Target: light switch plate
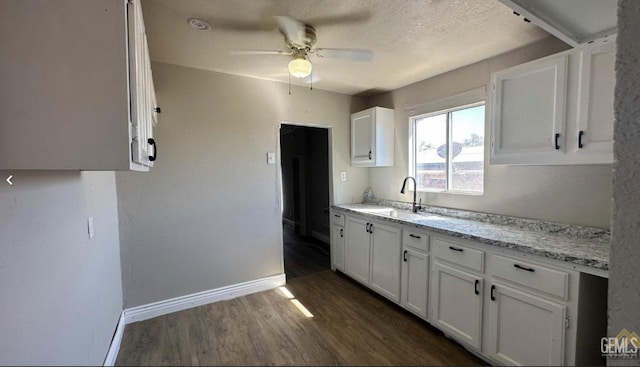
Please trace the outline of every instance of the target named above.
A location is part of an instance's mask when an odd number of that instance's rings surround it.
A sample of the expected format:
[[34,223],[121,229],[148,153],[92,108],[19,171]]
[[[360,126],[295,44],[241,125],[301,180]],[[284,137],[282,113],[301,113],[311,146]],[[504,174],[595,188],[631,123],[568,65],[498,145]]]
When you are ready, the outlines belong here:
[[93,217],[91,216],[87,218],[88,229],[89,239],[90,239],[94,238],[95,234],[95,231]]
[[340,174],[341,181],[346,181],[347,179],[347,175],[346,171],[341,171]]
[[275,164],[275,153],[273,152],[267,152],[267,163],[270,164]]

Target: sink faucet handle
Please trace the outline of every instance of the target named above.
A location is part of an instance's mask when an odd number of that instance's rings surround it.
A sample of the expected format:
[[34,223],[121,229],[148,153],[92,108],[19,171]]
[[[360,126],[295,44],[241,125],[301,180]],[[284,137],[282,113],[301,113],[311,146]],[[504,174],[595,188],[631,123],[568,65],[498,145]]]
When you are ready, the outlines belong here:
[[420,197],[419,200],[419,204],[417,205],[417,209],[422,209],[422,207],[421,203],[422,199]]

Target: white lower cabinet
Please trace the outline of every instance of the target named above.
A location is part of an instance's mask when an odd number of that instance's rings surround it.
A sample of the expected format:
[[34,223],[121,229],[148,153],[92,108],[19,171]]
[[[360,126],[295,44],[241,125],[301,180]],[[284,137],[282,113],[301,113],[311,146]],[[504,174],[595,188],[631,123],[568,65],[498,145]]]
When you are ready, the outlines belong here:
[[332,239],[331,237],[332,245],[331,253],[332,258],[332,262],[333,268],[338,269],[344,271],[345,249],[345,231],[344,227],[337,226],[333,226],[332,229]]
[[369,229],[371,237],[371,287],[383,295],[397,302],[400,302],[400,279],[401,271],[400,267],[401,241],[400,229],[393,227],[376,223],[370,223]]
[[366,284],[370,284],[370,241],[369,224],[366,220],[354,217],[348,216],[346,222],[347,238],[345,244],[345,273],[357,280]]
[[579,277],[577,273],[551,267],[517,258],[499,255],[492,255],[489,261],[490,265],[488,272],[492,276],[488,303],[489,313],[487,317],[488,336],[487,351],[490,357],[501,363],[509,365],[563,365],[567,363],[565,359],[566,331],[569,326],[568,306],[572,300],[570,289],[570,284],[576,284]]
[[345,270],[346,274],[370,287],[382,295],[398,303],[400,302],[400,281],[401,229],[366,220],[359,217],[346,216],[345,261]]
[[442,263],[434,259],[431,287],[431,320],[432,324],[458,340],[480,350],[481,342],[482,310],[482,278],[467,272]]
[[411,248],[403,245],[402,281],[401,298],[401,305],[408,310],[421,317],[427,320],[428,292],[428,283],[429,255],[423,252]]
[[432,323],[451,336],[468,345],[479,350],[481,347],[483,311],[483,289],[484,251],[469,247],[456,240],[445,237],[432,238],[432,254],[433,260],[431,286],[431,304],[430,319]]
[[345,215],[343,214],[332,211],[331,236],[330,240],[331,246],[330,256],[332,269],[338,269],[344,272],[345,266],[345,239],[346,235],[345,230]]
[[502,365],[603,365],[605,361],[600,352],[600,339],[607,334],[606,315],[607,279],[581,272],[564,263],[455,237],[381,223],[362,216],[336,212],[332,222],[332,265],[354,279],[427,321],[491,363]]
[[567,306],[546,299],[542,297],[520,291],[506,285],[496,283],[491,286],[491,292],[489,308],[489,334],[488,353],[490,357],[505,365],[538,365],[558,366],[564,364],[565,324]]

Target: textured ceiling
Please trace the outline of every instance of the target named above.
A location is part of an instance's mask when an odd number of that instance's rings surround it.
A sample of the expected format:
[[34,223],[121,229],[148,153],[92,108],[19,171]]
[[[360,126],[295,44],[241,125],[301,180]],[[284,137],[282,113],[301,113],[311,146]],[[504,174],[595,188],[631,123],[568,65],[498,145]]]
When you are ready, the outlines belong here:
[[[288,80],[287,64],[291,57],[278,55],[231,55],[228,49],[286,50],[283,37],[277,29],[273,15],[289,15],[316,26],[318,37],[317,48],[365,48],[373,51],[373,61],[365,63],[311,56],[315,77],[314,88],[348,94],[364,94],[395,89],[535,42],[549,36],[546,32],[514,15],[510,9],[495,0],[264,0],[145,0],[143,4],[145,23],[152,60],[225,73],[283,82]],[[196,31],[188,25],[186,18],[195,17],[208,21],[213,28],[208,31]],[[291,79],[293,84],[305,84],[302,80]]]

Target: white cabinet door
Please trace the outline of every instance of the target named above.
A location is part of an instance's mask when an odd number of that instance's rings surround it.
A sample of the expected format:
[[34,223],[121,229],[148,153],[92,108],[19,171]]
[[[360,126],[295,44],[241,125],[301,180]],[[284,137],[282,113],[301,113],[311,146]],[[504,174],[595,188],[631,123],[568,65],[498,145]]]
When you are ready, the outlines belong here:
[[0,33],[7,36],[2,39],[0,70],[2,93],[0,100],[0,169],[49,170],[129,170],[148,171],[155,152],[148,139],[152,137],[152,116],[155,106],[149,57],[146,43],[140,0],[113,1],[2,2]]
[[458,340],[480,350],[481,342],[482,308],[482,278],[435,261],[433,267],[433,274],[431,286],[431,323]]
[[372,162],[375,155],[375,132],[374,109],[369,109],[352,115],[351,121],[352,127],[352,139],[351,143],[352,157],[351,156],[352,163],[365,163]]
[[368,167],[393,166],[394,162],[394,110],[380,107],[375,107],[352,114],[351,117],[351,166]]
[[534,295],[525,293],[501,284],[495,284],[491,286],[490,321],[487,326],[490,330],[489,353],[492,358],[506,365],[564,365],[564,334],[565,328],[566,306],[555,303]]
[[402,274],[401,301],[402,306],[419,316],[425,319],[427,318],[427,301],[428,279],[429,257],[427,254],[417,251],[405,246],[403,250]]
[[140,3],[134,1],[128,2],[130,79],[131,101],[131,120],[133,131],[131,147],[132,158],[133,162],[149,167],[153,166],[156,156],[156,146],[153,137],[153,125],[157,118],[155,110],[155,95],[151,73],[151,67],[147,41]]
[[332,225],[332,235],[331,242],[332,246],[331,250],[332,264],[334,268],[339,270],[344,271],[345,249],[345,233],[344,227]]
[[567,84],[567,74],[568,52],[529,62],[492,74],[492,96],[491,119],[493,133],[492,137],[490,158],[492,164],[538,164],[559,159],[564,151],[565,100]]
[[346,259],[345,270],[348,275],[361,282],[366,284],[370,284],[370,235],[368,231],[369,222],[361,219],[347,216],[346,227],[347,235],[345,245],[346,251]]
[[400,303],[400,283],[401,271],[400,267],[401,245],[401,233],[400,229],[376,223],[371,223],[369,228],[371,235],[371,287],[379,293],[387,297],[396,302]]
[[580,77],[578,91],[577,129],[574,133],[574,138],[577,142],[574,147],[576,152],[575,156],[577,163],[613,163],[613,133],[614,111],[615,63],[615,44],[611,43],[596,47],[583,49],[580,53]]

